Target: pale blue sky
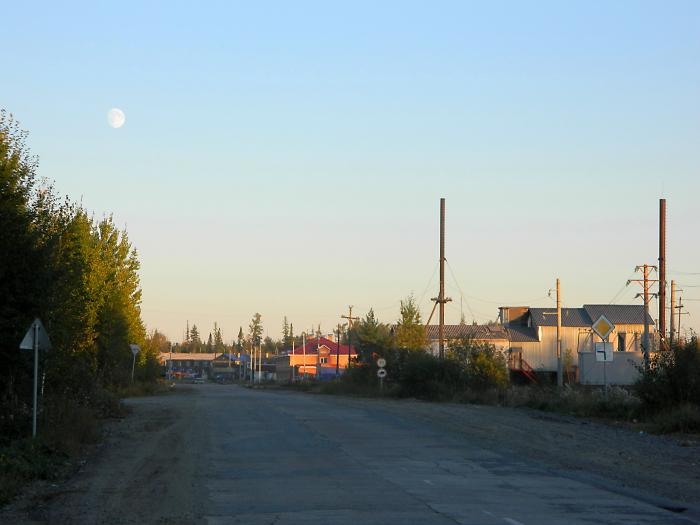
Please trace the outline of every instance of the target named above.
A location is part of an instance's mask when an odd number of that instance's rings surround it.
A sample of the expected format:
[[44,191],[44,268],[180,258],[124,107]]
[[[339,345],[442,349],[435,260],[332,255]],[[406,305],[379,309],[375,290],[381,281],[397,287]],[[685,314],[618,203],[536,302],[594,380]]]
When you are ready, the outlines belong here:
[[[3,6],[3,62],[0,101],[31,132],[29,143],[41,160],[40,173],[99,216],[111,212],[127,229],[142,258],[143,319],[178,340],[189,318],[206,334],[217,320],[229,340],[259,310],[270,335],[278,336],[285,313],[298,330],[320,323],[328,331],[351,303],[362,316],[371,305],[385,322],[398,316],[398,301],[413,290],[427,316],[436,281],[425,291],[437,262],[438,200],[447,197],[447,257],[460,285],[448,274],[448,321],[458,322],[460,286],[466,296],[465,315],[480,322],[495,318],[499,303],[553,304],[545,295],[559,275],[566,306],[610,302],[639,264],[657,262],[658,197],[666,196],[669,210],[668,275],[687,285],[687,326],[700,327],[700,278],[700,259],[697,203],[700,186],[700,2],[356,2],[341,4],[325,2],[91,2],[66,4],[18,2]],[[105,115],[112,106],[125,110],[127,121],[122,129],[108,128]],[[629,286],[617,302],[633,302],[637,290]]]

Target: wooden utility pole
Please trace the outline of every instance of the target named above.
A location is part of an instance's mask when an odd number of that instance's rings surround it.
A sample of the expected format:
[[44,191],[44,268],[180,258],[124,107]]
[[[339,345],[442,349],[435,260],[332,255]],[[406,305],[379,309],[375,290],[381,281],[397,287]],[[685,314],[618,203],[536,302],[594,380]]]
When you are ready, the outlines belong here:
[[666,341],[666,253],[666,199],[660,199],[659,236],[659,276],[658,293],[659,325],[660,339],[663,349]]
[[432,299],[439,307],[439,358],[444,358],[445,343],[444,336],[444,304],[452,300],[445,297],[445,292],[444,288],[445,282],[444,268],[445,264],[445,198],[440,198],[440,242],[439,247],[440,253],[439,257],[440,283],[439,293],[438,297]]
[[681,335],[681,315],[687,315],[687,313],[683,313],[682,310],[684,307],[682,303],[682,297],[679,297],[678,305],[676,307],[677,311],[678,309],[677,331],[677,335],[678,333],[677,340],[678,344],[681,344],[682,340]]
[[556,293],[557,315],[556,343],[557,363],[557,383],[558,387],[563,387],[563,365],[562,360],[561,337],[561,304],[560,285],[560,281],[558,277],[556,280]]
[[669,335],[670,347],[672,347],[674,343],[675,333],[675,299],[676,285],[674,280],[671,280],[671,289],[670,320],[670,328]]
[[336,354],[336,378],[340,377],[339,376],[339,361],[341,338],[341,327],[340,322],[337,326],[337,338],[336,345],[337,343]]
[[347,308],[349,308],[349,312],[347,316],[341,314],[341,318],[348,320],[348,355],[347,368],[349,369],[351,355],[352,345],[352,325],[354,320],[359,320],[359,317],[353,317],[352,312],[353,306],[351,305]]
[[[649,272],[652,270],[657,270],[656,266],[644,264],[635,268],[635,272],[642,270],[643,272],[643,280],[631,280],[627,282],[635,282],[643,284],[643,291],[642,295],[644,304],[644,331],[642,344],[644,357],[645,368],[648,369],[650,361],[649,324],[649,301],[650,297],[649,288],[650,283],[657,282],[657,280],[649,280]],[[637,297],[641,296],[637,293]]]

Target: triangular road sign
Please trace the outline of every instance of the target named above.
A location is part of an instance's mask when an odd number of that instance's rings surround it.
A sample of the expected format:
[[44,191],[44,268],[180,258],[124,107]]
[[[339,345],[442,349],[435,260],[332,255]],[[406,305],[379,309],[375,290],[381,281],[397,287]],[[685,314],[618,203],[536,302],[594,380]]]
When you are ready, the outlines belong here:
[[19,347],[21,349],[28,350],[32,350],[34,346],[35,326],[38,326],[38,346],[40,350],[50,350],[52,346],[46,330],[40,320],[37,317],[30,326]]

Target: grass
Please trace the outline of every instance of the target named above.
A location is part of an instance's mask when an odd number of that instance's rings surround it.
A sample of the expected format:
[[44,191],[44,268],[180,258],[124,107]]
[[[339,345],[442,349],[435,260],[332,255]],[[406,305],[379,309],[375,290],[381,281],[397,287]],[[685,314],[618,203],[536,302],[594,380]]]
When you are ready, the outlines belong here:
[[[34,480],[54,480],[62,478],[69,472],[79,457],[85,453],[86,447],[101,440],[101,430],[104,419],[125,417],[127,410],[119,398],[158,394],[170,390],[164,382],[157,383],[136,383],[115,392],[102,389],[94,392],[89,407],[70,398],[56,399],[46,399],[38,423],[38,435],[36,439],[29,437],[2,441],[0,445],[0,506],[7,504],[15,497],[25,485]],[[32,427],[25,422],[20,425],[29,432]]]

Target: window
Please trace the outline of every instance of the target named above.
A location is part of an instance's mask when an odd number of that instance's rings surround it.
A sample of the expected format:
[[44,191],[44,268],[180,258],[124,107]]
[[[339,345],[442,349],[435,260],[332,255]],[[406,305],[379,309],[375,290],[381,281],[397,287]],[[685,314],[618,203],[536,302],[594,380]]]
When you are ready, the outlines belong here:
[[622,332],[623,333],[618,333],[618,337],[617,348],[618,351],[626,351],[626,333]]
[[321,357],[320,359],[320,363],[323,364],[329,363],[328,362],[328,357]]

